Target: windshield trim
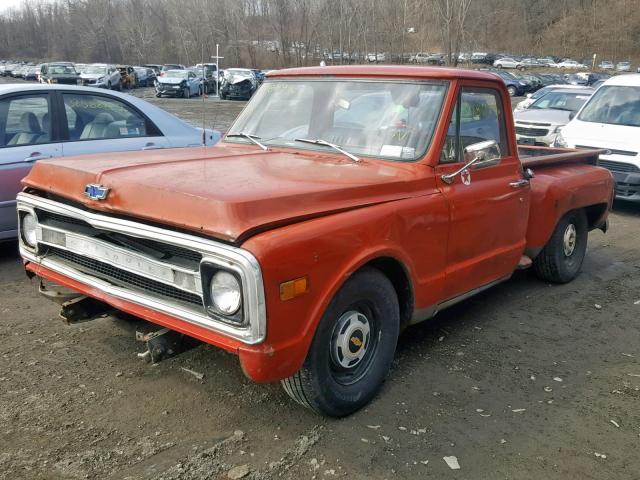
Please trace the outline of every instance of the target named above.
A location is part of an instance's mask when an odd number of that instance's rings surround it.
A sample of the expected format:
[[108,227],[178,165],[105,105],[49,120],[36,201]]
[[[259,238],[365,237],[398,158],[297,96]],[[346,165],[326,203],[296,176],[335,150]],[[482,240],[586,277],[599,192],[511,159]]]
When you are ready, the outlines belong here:
[[[361,159],[366,159],[390,161],[400,163],[419,163],[427,157],[434,145],[433,139],[440,124],[451,85],[451,81],[439,79],[408,79],[393,77],[378,78],[329,76],[319,77],[292,76],[290,77],[279,77],[271,79],[267,78],[262,84],[286,82],[328,82],[332,81],[378,83],[439,85],[444,87],[441,104],[431,134],[424,151],[417,153],[415,158],[411,159],[369,154],[358,152],[357,156]],[[333,153],[325,149],[314,148],[310,145],[305,147],[291,139],[289,144],[268,144],[269,147],[288,149],[296,149],[325,154]],[[250,145],[250,141],[241,137],[227,139],[226,134],[220,141],[229,144]],[[227,131],[232,132],[235,124],[240,117],[239,115]],[[266,143],[269,139],[261,140]]]

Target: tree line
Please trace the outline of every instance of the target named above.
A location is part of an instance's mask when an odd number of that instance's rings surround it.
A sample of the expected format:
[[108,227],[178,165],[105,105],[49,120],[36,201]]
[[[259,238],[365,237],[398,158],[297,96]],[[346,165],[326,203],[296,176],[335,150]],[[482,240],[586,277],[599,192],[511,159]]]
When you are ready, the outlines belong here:
[[455,63],[460,51],[505,52],[538,56],[549,55],[586,59],[596,53],[599,60],[640,60],[640,11],[637,0],[49,0],[24,0],[24,4],[0,14],[0,58],[40,61],[65,60],[79,62],[140,63],[178,63],[191,64],[210,59],[219,43],[223,66],[244,66],[256,68],[276,68],[319,64],[322,55],[331,54],[329,62],[348,63],[357,54],[385,52],[385,61],[408,61],[408,52],[444,52],[450,64]]

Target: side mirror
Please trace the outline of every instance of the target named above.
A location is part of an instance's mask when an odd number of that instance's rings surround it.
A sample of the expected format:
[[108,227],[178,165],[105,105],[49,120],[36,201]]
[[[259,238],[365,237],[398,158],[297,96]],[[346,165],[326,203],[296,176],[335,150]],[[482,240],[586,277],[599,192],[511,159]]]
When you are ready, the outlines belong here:
[[463,150],[465,159],[470,156],[474,157],[462,167],[453,173],[442,175],[441,178],[446,184],[451,184],[456,176],[460,175],[463,172],[472,168],[476,169],[485,168],[496,165],[500,162],[500,148],[495,140],[485,140],[487,141],[479,142],[468,146]]

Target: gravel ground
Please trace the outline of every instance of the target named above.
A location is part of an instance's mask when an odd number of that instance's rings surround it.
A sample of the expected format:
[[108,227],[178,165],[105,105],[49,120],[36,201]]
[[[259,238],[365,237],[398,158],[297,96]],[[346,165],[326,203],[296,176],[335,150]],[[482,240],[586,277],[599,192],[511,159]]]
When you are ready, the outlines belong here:
[[[610,233],[592,232],[583,272],[573,283],[560,286],[544,284],[528,272],[519,272],[509,281],[440,314],[434,320],[411,328],[401,337],[392,372],[381,393],[368,408],[342,420],[325,419],[299,408],[275,385],[255,385],[243,376],[235,357],[205,345],[153,366],[135,357],[144,348],[133,339],[140,322],[108,318],[68,327],[58,319],[56,306],[38,296],[36,283],[26,279],[13,243],[0,246],[0,478],[15,479],[286,479],[343,477],[353,479],[637,479],[639,474],[640,410],[640,206],[620,203],[614,207]],[[202,100],[150,99],[155,103],[197,124]],[[224,131],[243,104],[206,99],[207,112]],[[461,469],[452,471],[442,457],[455,456]],[[182,368],[204,374],[202,380]],[[148,89],[133,92],[150,98]]]

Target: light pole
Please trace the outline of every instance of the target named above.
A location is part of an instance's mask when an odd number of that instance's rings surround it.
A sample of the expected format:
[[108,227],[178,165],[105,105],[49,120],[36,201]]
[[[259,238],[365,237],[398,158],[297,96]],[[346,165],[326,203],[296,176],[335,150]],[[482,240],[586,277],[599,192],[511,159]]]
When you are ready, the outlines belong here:
[[219,99],[219,79],[220,65],[219,60],[225,58],[220,56],[219,55],[219,44],[216,44],[216,54],[215,56],[211,56],[211,59],[215,59],[216,63],[216,95]]

